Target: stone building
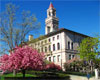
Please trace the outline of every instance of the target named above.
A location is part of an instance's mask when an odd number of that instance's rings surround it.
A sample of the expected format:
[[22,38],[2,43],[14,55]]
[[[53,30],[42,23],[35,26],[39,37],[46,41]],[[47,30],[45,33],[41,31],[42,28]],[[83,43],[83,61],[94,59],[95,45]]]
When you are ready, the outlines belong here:
[[[29,35],[29,42],[30,42],[29,46],[30,46],[37,49],[37,50],[41,52],[45,52],[46,54],[46,59],[55,63],[56,64],[60,65],[63,69],[63,64],[67,61],[72,59],[76,57],[77,58],[79,57],[76,54],[78,53],[77,48],[80,44],[82,39],[83,39],[89,36],[87,36],[83,34],[78,33],[64,28],[59,29],[59,20],[56,16],[56,10],[51,2],[50,5],[48,9],[47,10],[47,17],[45,21],[46,26],[45,27],[45,35],[43,36],[41,37],[43,38],[33,39],[33,36],[31,35]],[[32,42],[32,39],[36,41],[34,42]]]

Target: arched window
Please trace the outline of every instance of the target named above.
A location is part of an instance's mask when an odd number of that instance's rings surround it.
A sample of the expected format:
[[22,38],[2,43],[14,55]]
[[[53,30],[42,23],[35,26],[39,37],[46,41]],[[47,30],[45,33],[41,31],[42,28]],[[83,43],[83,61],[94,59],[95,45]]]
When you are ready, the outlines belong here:
[[59,51],[60,47],[60,43],[57,43],[57,48]]
[[50,31],[50,27],[48,25],[47,30],[48,34]]
[[53,16],[55,16],[55,12],[53,12]]
[[55,37],[53,37],[53,42],[55,39]]
[[51,16],[51,13],[49,11],[49,16]]
[[49,57],[49,61],[51,61],[51,57]]
[[43,41],[42,40],[41,45],[43,45]]
[[59,39],[59,35],[57,35],[57,39]]
[[48,41],[50,42],[51,40],[49,37]]
[[49,45],[49,51],[51,51],[51,45]]
[[40,49],[38,49],[38,52],[40,52]]
[[73,41],[71,44],[71,48],[73,51]]
[[53,44],[53,51],[55,51],[55,44]]
[[47,52],[47,47],[45,47],[45,52]]
[[53,56],[53,62],[56,62],[56,56]]
[[68,49],[70,49],[70,42],[68,40]]
[[58,55],[57,58],[58,62],[60,62],[60,55]]
[[41,52],[43,52],[43,46],[41,49]]

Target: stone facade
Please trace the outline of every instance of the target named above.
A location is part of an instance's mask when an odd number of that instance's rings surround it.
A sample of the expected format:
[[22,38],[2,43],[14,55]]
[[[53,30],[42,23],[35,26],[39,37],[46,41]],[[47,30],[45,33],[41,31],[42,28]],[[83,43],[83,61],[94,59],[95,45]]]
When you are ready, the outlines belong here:
[[[80,44],[82,40],[83,39],[87,37],[89,36],[87,36],[82,34],[66,29],[63,28],[61,29],[58,28],[58,18],[56,18],[56,10],[53,6],[51,2],[49,9],[47,11],[47,18],[45,22],[46,24],[45,29],[45,33],[44,37],[46,37],[42,39],[38,41],[37,41],[34,43],[29,44],[29,46],[30,46],[37,49],[39,52],[43,52],[47,55],[46,56],[45,58],[50,61],[54,62],[54,63],[59,65],[63,68],[64,63],[71,59],[76,57],[79,58],[79,56],[75,55],[78,53],[77,48]],[[49,32],[48,27],[48,25],[50,30]],[[49,14],[50,9],[51,11]],[[54,16],[53,14],[54,12]],[[50,15],[51,13],[51,17]],[[30,39],[30,36],[29,37]]]

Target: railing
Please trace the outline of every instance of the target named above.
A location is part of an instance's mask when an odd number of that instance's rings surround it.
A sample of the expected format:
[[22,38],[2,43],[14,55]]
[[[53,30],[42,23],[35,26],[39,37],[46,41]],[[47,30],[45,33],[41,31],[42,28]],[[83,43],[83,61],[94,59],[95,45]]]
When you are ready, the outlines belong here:
[[79,53],[78,50],[73,50],[69,49],[71,50],[67,49],[66,48],[66,52],[68,52]]

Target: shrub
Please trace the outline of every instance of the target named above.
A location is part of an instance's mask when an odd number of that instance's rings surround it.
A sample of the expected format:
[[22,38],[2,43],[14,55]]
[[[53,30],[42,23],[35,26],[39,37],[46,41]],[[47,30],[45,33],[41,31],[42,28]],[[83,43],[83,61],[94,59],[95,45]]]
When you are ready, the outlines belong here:
[[53,63],[49,63],[51,64],[47,64],[45,68],[45,70],[50,71],[61,71],[62,70],[60,66]]

